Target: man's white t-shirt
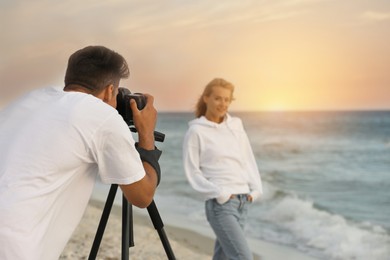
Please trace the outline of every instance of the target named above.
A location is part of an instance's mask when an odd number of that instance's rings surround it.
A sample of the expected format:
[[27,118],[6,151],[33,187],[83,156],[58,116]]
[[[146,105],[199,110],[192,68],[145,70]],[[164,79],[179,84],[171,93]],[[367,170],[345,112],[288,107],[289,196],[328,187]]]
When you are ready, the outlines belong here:
[[0,113],[0,259],[58,259],[58,258],[83,214],[89,199],[97,176],[105,183],[128,184],[138,181],[146,175],[138,154],[134,147],[134,140],[125,122],[115,109],[94,96],[78,92],[67,92],[54,88],[45,88],[30,93],[12,104]]

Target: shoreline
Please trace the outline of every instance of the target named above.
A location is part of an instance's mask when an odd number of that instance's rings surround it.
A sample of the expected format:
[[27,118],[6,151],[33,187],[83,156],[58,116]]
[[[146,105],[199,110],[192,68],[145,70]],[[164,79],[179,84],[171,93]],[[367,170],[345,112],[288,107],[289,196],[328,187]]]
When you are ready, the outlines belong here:
[[[164,216],[169,221],[164,221],[164,229],[173,252],[177,259],[192,259],[196,260],[203,259],[211,259],[213,251],[214,241],[215,237],[211,230],[204,230],[200,229],[196,230],[191,229],[185,219],[178,219],[173,216]],[[85,212],[83,217],[65,248],[60,258],[61,260],[68,259],[87,259],[92,245],[104,206],[104,202],[95,199],[91,199]],[[167,259],[167,257],[157,231],[154,228],[146,209],[140,209],[133,206],[133,222],[134,242],[135,246],[130,248],[129,254],[132,259]],[[114,203],[109,218],[98,253],[97,259],[120,259],[121,253],[121,230],[122,226],[121,217],[121,207]],[[254,260],[270,260],[279,259],[302,260],[311,260],[315,259],[300,252],[292,248],[263,241],[249,239],[250,246],[254,255]]]
[[[212,259],[212,257],[214,246],[215,236],[211,228],[207,228],[196,226],[196,229],[190,226],[187,219],[170,214],[161,209],[160,214],[162,214],[165,221],[165,229],[169,237],[176,238],[180,241],[185,241],[193,248],[204,252],[211,256],[206,259]],[[254,256],[254,260],[280,260],[284,259],[295,260],[316,260],[317,258],[306,254],[294,248],[258,239],[247,238],[249,245]],[[142,209],[135,208],[135,212],[140,215],[148,215],[145,213],[141,213]],[[148,220],[149,216],[147,216]]]
[[[90,200],[82,219],[65,247],[59,259],[61,260],[70,259],[88,259],[99,223],[104,205],[104,203],[96,200]],[[129,248],[129,259],[144,260],[167,259],[163,246],[159,238],[158,233],[154,228],[150,220],[141,214],[136,213],[133,209],[133,226],[134,242],[135,246]],[[108,260],[121,259],[121,234],[122,228],[121,207],[114,204],[112,208],[96,259]],[[197,260],[202,259],[211,259],[211,255],[206,254],[199,248],[194,247],[185,240],[177,240],[172,234],[176,232],[166,230],[167,226],[165,228],[168,239],[176,258],[181,259]]]

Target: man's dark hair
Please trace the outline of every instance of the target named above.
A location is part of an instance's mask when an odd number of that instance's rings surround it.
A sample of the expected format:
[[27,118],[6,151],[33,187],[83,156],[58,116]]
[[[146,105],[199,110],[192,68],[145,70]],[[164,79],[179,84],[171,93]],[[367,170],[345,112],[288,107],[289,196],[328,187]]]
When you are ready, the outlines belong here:
[[107,86],[112,84],[117,87],[118,87],[120,79],[129,77],[129,69],[125,59],[119,54],[103,46],[89,46],[75,52],[75,53],[71,55],[68,61],[68,65],[65,76],[65,85],[64,89],[70,89],[76,85],[82,86],[93,94],[98,93],[103,90]]

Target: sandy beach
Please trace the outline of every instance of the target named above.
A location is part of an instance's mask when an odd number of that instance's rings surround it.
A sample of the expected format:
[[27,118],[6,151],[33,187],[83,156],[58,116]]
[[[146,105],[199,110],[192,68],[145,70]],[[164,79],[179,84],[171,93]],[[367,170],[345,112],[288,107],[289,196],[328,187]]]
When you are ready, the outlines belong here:
[[[168,238],[176,259],[194,260],[211,259],[213,250],[214,238],[179,226],[169,225],[165,224],[164,229]],[[68,259],[87,259],[94,239],[100,218],[102,213],[103,203],[98,201],[92,200],[89,204],[81,221],[64,250],[60,258],[61,260]],[[135,246],[130,248],[129,254],[131,259],[148,260],[167,259],[163,246],[157,232],[154,228],[149,216],[146,214],[141,214],[134,209],[134,216],[133,225]],[[121,207],[114,205],[99,249],[97,259],[108,260],[121,259]],[[292,249],[270,243],[249,241],[254,252],[255,260],[282,259],[287,259],[306,260],[313,259]]]
[[[102,211],[103,203],[91,200],[82,219],[64,250],[60,259],[87,259],[90,252]],[[143,259],[148,260],[163,259],[167,259],[163,246],[157,232],[153,227],[153,224],[148,216],[143,216],[134,212],[134,240],[135,246],[130,248],[130,259]],[[166,225],[164,229],[167,234],[169,241],[176,258],[181,259],[197,260],[202,259],[211,259],[211,249],[212,240],[203,238],[195,235],[184,239],[185,233],[179,228],[172,228]],[[122,226],[121,219],[121,208],[114,205],[99,249],[97,259],[112,260],[121,258],[121,230]],[[199,248],[199,242],[205,245]],[[195,243],[191,243],[192,240],[199,240]]]

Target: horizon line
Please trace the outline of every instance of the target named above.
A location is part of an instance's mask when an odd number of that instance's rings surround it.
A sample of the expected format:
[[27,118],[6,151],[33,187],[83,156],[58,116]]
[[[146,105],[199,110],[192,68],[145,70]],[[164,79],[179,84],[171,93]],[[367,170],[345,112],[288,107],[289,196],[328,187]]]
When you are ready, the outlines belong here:
[[[260,110],[246,110],[238,109],[227,111],[230,113],[240,113],[261,112],[273,112],[278,113],[299,112],[390,112],[390,108],[377,108],[373,109],[365,108],[359,108],[355,109],[297,109],[275,110],[266,110],[268,109]],[[162,109],[157,112],[166,113],[194,113],[194,111],[188,110],[178,110]]]

